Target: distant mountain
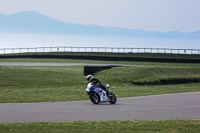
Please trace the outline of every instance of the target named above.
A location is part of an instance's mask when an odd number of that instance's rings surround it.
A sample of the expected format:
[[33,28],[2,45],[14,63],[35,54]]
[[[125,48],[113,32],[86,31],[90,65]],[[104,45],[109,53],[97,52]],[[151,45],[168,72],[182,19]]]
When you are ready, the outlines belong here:
[[101,36],[118,36],[129,37],[160,38],[169,38],[190,39],[200,39],[200,31],[192,32],[185,33],[176,31],[167,32],[163,32],[147,31],[140,29],[126,29],[114,27],[106,27],[94,25],[85,25],[70,23],[60,21],[49,17],[39,13],[35,11],[28,11],[24,12],[21,12],[9,15],[0,14],[0,32],[19,33],[26,33],[47,34],[59,34],[76,35],[80,35]]

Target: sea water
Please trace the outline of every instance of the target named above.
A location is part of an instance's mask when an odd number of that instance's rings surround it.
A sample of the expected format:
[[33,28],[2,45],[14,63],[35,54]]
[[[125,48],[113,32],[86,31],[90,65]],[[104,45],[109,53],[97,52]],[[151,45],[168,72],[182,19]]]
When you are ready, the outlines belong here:
[[122,37],[100,36],[83,36],[65,35],[35,34],[31,34],[11,33],[0,33],[0,49],[7,48],[24,48],[45,47],[53,47],[66,46],[75,47],[109,47],[130,48],[160,48],[181,49],[200,49],[200,39],[173,39],[151,38],[142,38],[126,37]]

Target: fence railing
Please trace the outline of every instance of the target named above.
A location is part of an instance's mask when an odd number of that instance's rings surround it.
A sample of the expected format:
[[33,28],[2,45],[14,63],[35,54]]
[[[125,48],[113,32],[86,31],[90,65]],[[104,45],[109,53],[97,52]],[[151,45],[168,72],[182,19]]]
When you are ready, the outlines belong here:
[[39,52],[104,52],[121,53],[163,53],[180,54],[200,54],[200,49],[178,49],[160,48],[128,48],[110,47],[71,47],[65,46],[67,47],[61,46],[63,47],[44,47],[26,48],[4,48],[0,49],[0,54],[6,54],[23,53],[29,53],[34,52],[32,53]]

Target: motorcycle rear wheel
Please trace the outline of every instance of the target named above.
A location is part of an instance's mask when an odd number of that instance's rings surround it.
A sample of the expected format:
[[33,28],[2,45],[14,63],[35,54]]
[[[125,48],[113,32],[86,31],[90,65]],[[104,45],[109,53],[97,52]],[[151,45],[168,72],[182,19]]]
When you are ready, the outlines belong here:
[[115,104],[117,101],[117,99],[115,95],[111,92],[110,91],[111,99],[110,97],[110,102],[111,104]]
[[100,98],[98,94],[94,92],[89,94],[90,100],[93,102],[91,103],[98,104],[99,104],[100,100]]

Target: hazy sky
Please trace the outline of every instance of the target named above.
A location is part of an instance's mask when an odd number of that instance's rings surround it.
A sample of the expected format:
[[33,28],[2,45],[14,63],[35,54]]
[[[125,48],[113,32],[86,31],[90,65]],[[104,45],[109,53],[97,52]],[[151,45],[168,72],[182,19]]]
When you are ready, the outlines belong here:
[[93,24],[102,26],[106,26],[119,27],[129,29],[143,29],[149,31],[160,31],[164,32],[171,31],[176,31],[189,32],[196,31],[200,30],[200,0],[0,0],[0,13],[8,15],[8,14],[12,14],[17,12],[34,10],[51,17],[59,20],[72,23],[87,24]]

